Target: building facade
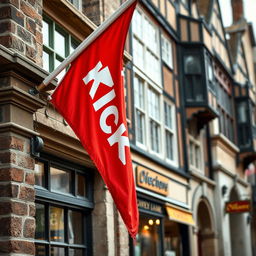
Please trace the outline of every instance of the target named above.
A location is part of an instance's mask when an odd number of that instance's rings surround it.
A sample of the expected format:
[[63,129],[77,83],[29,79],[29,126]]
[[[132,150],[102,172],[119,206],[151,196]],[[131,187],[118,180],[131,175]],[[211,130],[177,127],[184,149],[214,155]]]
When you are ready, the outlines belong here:
[[[140,218],[139,230],[135,245],[129,236],[107,188],[90,158],[67,123],[46,99],[65,73],[65,69],[40,95],[30,95],[29,90],[38,85],[100,24],[110,16],[120,5],[122,1],[48,0],[1,0],[0,5],[0,226],[0,255],[43,255],[176,256],[231,256],[242,255],[249,256],[255,254],[255,213],[249,206],[255,201],[254,167],[256,157],[255,142],[255,93],[256,88],[254,56],[255,42],[252,25],[248,24],[244,16],[242,0],[232,0],[233,24],[227,28],[223,28],[222,17],[225,13],[217,0],[141,0],[137,5],[130,28],[124,57],[126,109]],[[240,205],[245,205],[243,212]]]

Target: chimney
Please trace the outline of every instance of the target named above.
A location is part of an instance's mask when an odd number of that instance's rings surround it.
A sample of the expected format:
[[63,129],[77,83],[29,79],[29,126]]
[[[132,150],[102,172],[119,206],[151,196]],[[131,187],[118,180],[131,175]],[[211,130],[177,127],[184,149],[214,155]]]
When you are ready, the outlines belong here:
[[243,0],[231,0],[232,11],[233,17],[233,24],[236,23],[241,20],[244,19],[244,11]]

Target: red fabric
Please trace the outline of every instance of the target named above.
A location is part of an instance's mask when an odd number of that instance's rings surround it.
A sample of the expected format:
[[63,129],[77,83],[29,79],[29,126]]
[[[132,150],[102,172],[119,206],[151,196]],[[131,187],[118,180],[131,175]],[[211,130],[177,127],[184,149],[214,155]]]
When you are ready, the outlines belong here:
[[[138,230],[138,212],[136,195],[131,158],[130,153],[130,148],[127,144],[128,131],[126,122],[123,78],[120,73],[123,69],[123,54],[124,46],[129,26],[136,3],[136,1],[118,18],[91,44],[73,61],[69,70],[60,84],[53,94],[51,101],[56,108],[63,116],[77,135],[81,142],[95,164],[107,186],[130,234],[134,239]],[[122,144],[116,141],[113,134],[124,144]],[[93,70],[98,64],[98,70],[93,74]],[[119,128],[120,134],[116,133]]]

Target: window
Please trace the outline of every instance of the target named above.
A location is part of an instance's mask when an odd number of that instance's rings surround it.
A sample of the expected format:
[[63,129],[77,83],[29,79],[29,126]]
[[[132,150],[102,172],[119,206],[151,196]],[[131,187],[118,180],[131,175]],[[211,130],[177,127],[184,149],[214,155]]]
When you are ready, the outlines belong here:
[[189,163],[191,168],[193,169],[200,170],[201,172],[202,168],[202,152],[201,148],[200,141],[197,140],[191,136],[189,138]]
[[135,12],[132,24],[133,24],[133,49],[134,65],[140,69],[140,71],[144,73],[149,76],[149,78],[160,86],[161,86],[161,74],[160,70],[159,47],[159,35],[158,37],[159,32],[155,25],[142,13],[135,9]]
[[[60,65],[63,60],[74,51],[74,49],[78,46],[78,42],[52,20],[47,17],[44,17],[43,24],[43,67],[46,71],[51,72]],[[60,80],[64,75],[66,71],[64,70],[56,77]]]
[[90,174],[81,168],[62,161],[50,160],[48,157],[37,160],[35,166],[36,210],[36,228],[35,235],[36,255],[49,255],[53,256],[58,255],[68,256],[81,255],[91,255],[91,249],[90,232],[91,228],[90,213],[92,206],[92,189],[90,181]]
[[161,147],[160,140],[160,127],[161,129],[160,120],[160,99],[159,95],[156,91],[151,88],[149,88],[148,91],[148,101],[149,119],[150,135],[151,141],[150,146],[151,144],[151,150],[157,153],[160,153],[160,145]]
[[200,56],[195,54],[189,54],[184,56],[184,67],[185,79],[186,95],[186,99],[188,102],[191,101],[201,102],[204,101],[204,92],[202,80],[202,69],[201,65]]
[[171,42],[164,36],[162,34],[162,58],[165,63],[165,64],[171,68],[173,68],[173,64],[172,47]]
[[144,88],[143,81],[142,81],[137,77],[135,77],[134,80],[134,86],[135,106],[135,118],[136,134],[136,138],[137,142],[143,145],[144,143],[145,145],[145,101]]
[[176,124],[175,120],[176,116],[175,112],[175,108],[173,104],[170,104],[165,101],[164,104],[165,127],[165,145],[166,159],[170,161],[176,161],[177,155],[177,149],[176,151],[177,145],[177,140],[175,130]]
[[234,128],[233,111],[233,107],[232,103],[231,92],[228,92],[227,88],[224,88],[218,81],[217,86],[217,100],[218,98],[217,107],[219,115],[219,122],[220,132],[227,137],[230,141],[234,142]]
[[[174,121],[175,109],[175,105],[170,105],[169,110],[167,107],[165,113],[163,100],[164,101],[161,78],[161,63],[159,55],[160,48],[159,37],[160,32],[156,25],[143,13],[141,11],[135,10],[134,16],[132,21],[133,27],[133,39],[132,44],[133,53],[134,86],[134,98],[135,104],[134,108],[135,112],[135,131],[136,145],[160,158],[165,159],[171,164],[175,164],[177,167],[177,153],[176,122]],[[163,59],[169,67],[172,67],[172,50],[170,41],[163,37],[165,43],[162,47],[162,51],[164,54]]]

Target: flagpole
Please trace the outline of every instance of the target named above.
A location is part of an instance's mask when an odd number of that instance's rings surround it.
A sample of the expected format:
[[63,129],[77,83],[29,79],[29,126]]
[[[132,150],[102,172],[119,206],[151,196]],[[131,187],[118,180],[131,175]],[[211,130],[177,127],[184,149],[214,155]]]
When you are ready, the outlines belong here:
[[37,86],[29,91],[30,94],[35,95],[37,94],[45,88],[61,71],[65,68],[85,49],[98,37],[120,16],[128,7],[136,1],[137,0],[127,0],[104,22],[85,39],[68,57],[55,69],[47,76],[39,86]]

